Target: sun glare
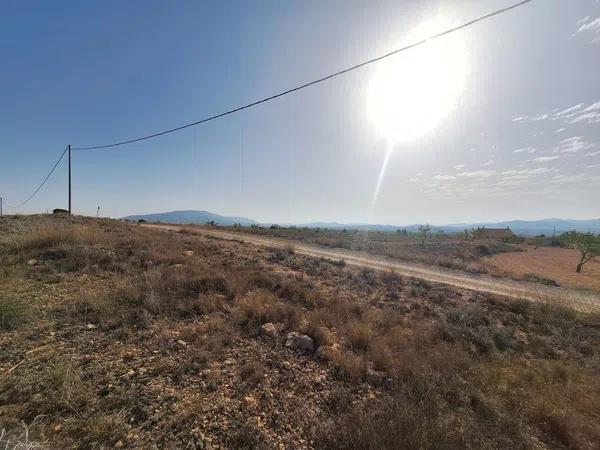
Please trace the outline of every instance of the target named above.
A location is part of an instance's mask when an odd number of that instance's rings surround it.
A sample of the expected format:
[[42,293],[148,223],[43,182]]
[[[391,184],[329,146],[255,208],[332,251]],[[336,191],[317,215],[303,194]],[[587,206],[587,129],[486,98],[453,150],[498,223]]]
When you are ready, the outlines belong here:
[[[453,109],[462,90],[467,72],[467,56],[461,36],[456,33],[432,41],[385,60],[378,65],[369,83],[367,97],[367,111],[378,135],[392,143],[411,142],[431,132]],[[440,20],[435,20],[423,25],[413,32],[408,40],[414,42],[436,33],[449,25]]]

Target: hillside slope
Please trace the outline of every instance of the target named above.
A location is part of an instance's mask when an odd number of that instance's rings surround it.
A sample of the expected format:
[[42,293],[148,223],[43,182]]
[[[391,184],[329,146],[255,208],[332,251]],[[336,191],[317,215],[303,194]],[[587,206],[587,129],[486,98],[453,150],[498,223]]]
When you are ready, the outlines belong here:
[[26,439],[44,448],[289,448],[298,449],[593,448],[600,435],[600,378],[600,318],[548,303],[536,304],[463,290],[297,254],[290,248],[270,248],[200,236],[185,228],[183,233],[157,230],[116,221],[50,216],[0,218],[0,376],[0,439],[2,447],[15,448]]

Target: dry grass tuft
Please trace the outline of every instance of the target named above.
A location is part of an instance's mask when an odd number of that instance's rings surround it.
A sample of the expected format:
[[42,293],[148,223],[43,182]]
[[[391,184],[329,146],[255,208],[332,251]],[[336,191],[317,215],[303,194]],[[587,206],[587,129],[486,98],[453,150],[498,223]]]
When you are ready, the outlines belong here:
[[6,331],[15,329],[28,321],[31,316],[31,310],[27,303],[17,296],[11,295],[0,294],[0,330]]
[[264,291],[252,291],[244,298],[235,304],[234,315],[238,323],[252,334],[257,334],[261,325],[268,322],[275,323],[283,323],[286,329],[294,330],[298,327],[299,321],[299,312],[291,305],[281,302],[274,294]]

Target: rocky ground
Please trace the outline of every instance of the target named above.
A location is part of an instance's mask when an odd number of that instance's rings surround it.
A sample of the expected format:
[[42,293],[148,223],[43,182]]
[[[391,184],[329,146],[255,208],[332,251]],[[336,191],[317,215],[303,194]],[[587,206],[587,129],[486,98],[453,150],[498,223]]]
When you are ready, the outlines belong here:
[[349,268],[342,262],[297,256],[292,249],[269,249],[199,236],[190,231],[179,233],[145,229],[120,222],[77,217],[25,216],[0,218],[0,431],[0,443],[8,448],[132,448],[527,448],[593,448],[600,439],[600,318],[596,315],[578,313],[553,304],[534,304],[453,289],[400,277],[396,274]]

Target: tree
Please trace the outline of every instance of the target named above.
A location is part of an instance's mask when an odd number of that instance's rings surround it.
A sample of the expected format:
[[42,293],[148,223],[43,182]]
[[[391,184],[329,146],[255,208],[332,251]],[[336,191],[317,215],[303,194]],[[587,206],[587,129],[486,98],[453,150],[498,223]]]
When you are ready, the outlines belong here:
[[596,236],[592,233],[580,233],[572,230],[571,232],[565,233],[560,237],[562,241],[575,248],[580,251],[580,260],[576,268],[576,272],[580,273],[584,264],[595,258],[596,256],[600,256],[600,234]]
[[421,235],[421,242],[424,246],[428,235],[431,230],[431,226],[428,224],[423,224],[425,225],[420,225],[418,226],[418,230]]

